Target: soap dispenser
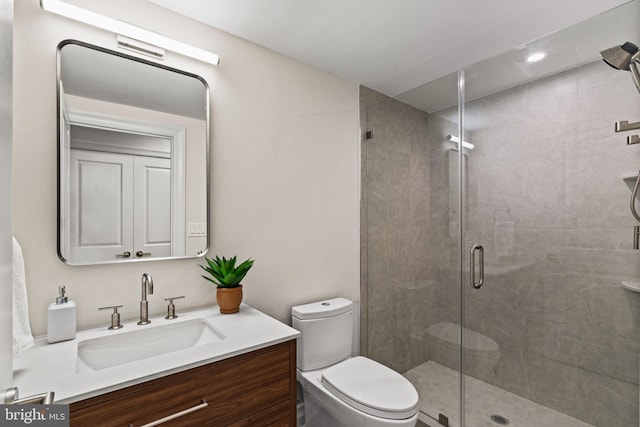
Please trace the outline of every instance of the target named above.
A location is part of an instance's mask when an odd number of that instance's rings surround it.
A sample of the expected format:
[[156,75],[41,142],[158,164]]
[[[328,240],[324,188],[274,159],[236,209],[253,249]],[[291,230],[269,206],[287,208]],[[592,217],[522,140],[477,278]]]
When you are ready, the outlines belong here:
[[66,287],[63,285],[58,287],[59,294],[54,303],[51,303],[48,308],[47,342],[52,343],[74,339],[76,336],[76,302],[70,301],[66,295]]

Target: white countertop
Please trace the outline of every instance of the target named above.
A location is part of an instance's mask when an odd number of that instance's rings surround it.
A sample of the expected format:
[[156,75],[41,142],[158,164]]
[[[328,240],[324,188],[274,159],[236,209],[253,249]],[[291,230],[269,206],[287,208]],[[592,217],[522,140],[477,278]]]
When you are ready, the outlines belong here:
[[[299,337],[300,332],[243,303],[238,314],[220,314],[217,306],[210,308],[178,314],[178,319],[167,320],[162,317],[151,318],[151,324],[143,326],[136,325],[136,320],[123,322],[123,328],[115,331],[107,331],[107,325],[97,328],[79,331],[75,339],[48,345],[45,337],[37,338],[34,346],[15,358],[13,364],[13,384],[19,388],[20,397],[24,397],[54,390],[56,403],[70,403],[95,396],[188,369],[231,357]],[[223,340],[186,349],[163,354],[109,368],[88,372],[77,373],[77,354],[78,344],[84,340],[136,331],[146,328],[152,328],[193,319],[204,319],[226,336]]]

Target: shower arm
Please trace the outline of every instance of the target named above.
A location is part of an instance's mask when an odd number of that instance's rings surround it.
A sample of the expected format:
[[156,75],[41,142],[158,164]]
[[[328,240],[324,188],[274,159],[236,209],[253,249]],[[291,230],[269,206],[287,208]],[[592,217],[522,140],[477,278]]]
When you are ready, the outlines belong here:
[[632,77],[634,83],[639,92],[640,92],[640,73],[638,69],[638,62],[640,62],[640,50],[639,52],[633,55],[630,62],[629,67]]
[[639,222],[640,222],[640,216],[637,211],[636,208],[636,197],[640,188],[640,170],[636,179],[636,180],[632,193],[630,201],[630,204],[631,212],[635,219]]
[[638,63],[634,62],[629,65],[632,77],[632,78],[639,92],[640,90],[640,75],[637,64]]

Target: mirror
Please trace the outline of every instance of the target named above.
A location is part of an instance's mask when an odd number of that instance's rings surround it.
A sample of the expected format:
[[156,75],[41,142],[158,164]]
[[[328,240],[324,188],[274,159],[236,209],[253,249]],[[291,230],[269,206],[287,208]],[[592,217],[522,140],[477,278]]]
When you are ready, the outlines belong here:
[[58,253],[63,262],[73,265],[85,265],[200,256],[207,252],[208,245],[208,204],[209,90],[206,82],[199,76],[103,48],[72,40],[65,40],[58,45]]

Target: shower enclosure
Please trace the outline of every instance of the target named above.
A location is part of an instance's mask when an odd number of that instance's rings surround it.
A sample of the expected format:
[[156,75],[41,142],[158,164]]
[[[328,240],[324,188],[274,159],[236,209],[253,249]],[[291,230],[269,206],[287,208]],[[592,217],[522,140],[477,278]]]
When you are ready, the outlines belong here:
[[[628,133],[614,133],[615,121],[640,122],[640,97],[628,72],[616,72],[599,59],[598,51],[626,41],[640,42],[636,20],[640,13],[637,0],[561,32],[477,64],[394,98],[361,88],[362,164],[362,311],[361,352],[404,374],[419,389],[421,421],[432,427],[442,425],[480,427],[509,424],[520,427],[630,427],[639,425],[639,370],[640,294],[623,287],[622,282],[640,282],[640,252],[633,249],[633,227],[637,224],[629,210],[630,192],[640,167],[640,145],[626,145]],[[544,50],[546,59],[527,63],[528,54]]]

